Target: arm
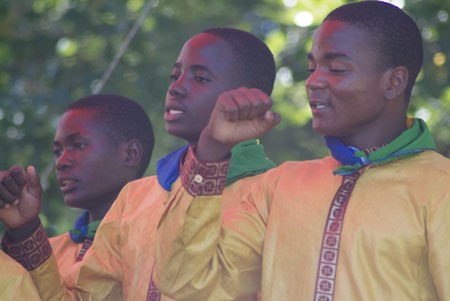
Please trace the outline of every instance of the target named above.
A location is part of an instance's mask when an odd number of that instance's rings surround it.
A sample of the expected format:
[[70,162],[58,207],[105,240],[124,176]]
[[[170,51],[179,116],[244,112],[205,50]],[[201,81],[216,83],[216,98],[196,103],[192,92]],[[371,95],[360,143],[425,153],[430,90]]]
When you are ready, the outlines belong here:
[[[201,186],[185,181],[189,179],[195,179],[196,173],[186,175],[186,168],[182,168],[183,187],[178,188],[174,198],[169,203],[158,227],[157,246],[157,270],[159,277],[159,285],[164,293],[176,299],[187,300],[234,300],[238,297],[255,293],[259,288],[260,282],[261,256],[263,244],[266,220],[268,213],[266,201],[261,199],[259,206],[253,202],[251,198],[245,201],[240,209],[227,211],[222,214],[221,196],[208,194],[206,190],[211,191],[211,188],[220,187],[225,180],[226,171],[223,177],[212,179],[202,175],[204,182],[209,182],[206,189]],[[215,169],[212,164],[203,164],[197,160],[190,148],[184,164],[193,167],[196,171]],[[223,168],[228,161],[214,163]],[[227,198],[228,194],[226,190],[223,197]],[[200,187],[198,192],[192,187]],[[216,181],[216,186],[211,181]]]
[[[226,175],[227,161],[205,163],[201,160],[216,160],[225,156],[236,143],[258,136],[267,131],[279,121],[279,116],[269,110],[271,102],[267,96],[263,98],[253,89],[239,89],[238,93],[232,91],[221,95],[208,125],[202,133],[197,150],[198,160],[190,148],[183,166],[181,176],[183,185],[169,202],[160,222],[158,230],[156,255],[160,289],[166,294],[176,299],[184,299],[233,300],[237,297],[252,294],[258,290],[260,282],[261,256],[266,222],[263,216],[267,215],[267,204],[263,196],[261,187],[254,187],[259,207],[250,196],[244,203],[241,210],[227,212],[222,223],[221,195]],[[248,98],[242,97],[245,92]],[[266,214],[260,214],[265,210]]]
[[0,250],[0,300],[41,300],[38,292],[34,285],[29,273],[25,270],[18,264],[3,252]]
[[[427,227],[427,238],[429,249],[429,259],[430,271],[440,300],[446,300],[450,298],[450,259],[449,255],[450,251],[450,201],[449,176],[440,179],[442,185],[436,185],[435,187],[444,192],[439,198],[437,204],[432,210]],[[436,195],[439,191],[435,191]]]
[[38,290],[44,300],[87,300],[122,299],[121,280],[120,237],[120,220],[122,205],[125,201],[127,196],[127,189],[124,188],[106,216],[98,230],[93,244],[82,261],[74,266],[70,280],[65,284],[59,273],[56,259],[52,254],[50,245],[44,230],[41,225],[29,236],[18,242],[10,237],[10,229],[3,239],[3,248],[29,271]]

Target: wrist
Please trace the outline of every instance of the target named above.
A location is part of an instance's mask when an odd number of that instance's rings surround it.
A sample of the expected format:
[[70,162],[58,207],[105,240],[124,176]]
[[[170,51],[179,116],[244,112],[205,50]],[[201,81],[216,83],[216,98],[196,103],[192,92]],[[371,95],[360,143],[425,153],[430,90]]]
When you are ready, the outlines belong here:
[[32,235],[40,225],[40,220],[41,219],[37,218],[20,226],[16,228],[9,228],[7,229],[8,237],[10,238],[11,242],[16,242],[21,241]]
[[198,158],[203,161],[219,161],[224,159],[229,156],[230,153],[233,146],[227,144],[219,141],[213,138],[209,135],[207,129],[201,133],[195,152],[195,153]]

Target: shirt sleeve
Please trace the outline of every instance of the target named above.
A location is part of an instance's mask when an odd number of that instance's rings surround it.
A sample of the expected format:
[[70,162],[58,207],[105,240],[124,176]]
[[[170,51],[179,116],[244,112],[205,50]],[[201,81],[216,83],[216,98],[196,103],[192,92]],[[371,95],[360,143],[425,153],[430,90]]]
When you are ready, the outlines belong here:
[[0,300],[41,300],[38,292],[34,285],[32,280],[28,272],[21,266],[7,255],[0,250]]
[[429,259],[430,271],[432,275],[434,284],[440,300],[449,300],[450,298],[450,243],[450,190],[449,188],[448,177],[445,177],[446,181],[443,181],[442,185],[436,185],[443,189],[440,191],[435,191],[438,200],[431,209],[427,218],[427,238],[429,250]]
[[121,242],[120,231],[120,221],[122,205],[126,200],[127,186],[121,192],[99,227],[92,245],[81,262],[75,264],[67,279],[63,280],[59,272],[57,262],[52,252],[48,238],[42,225],[28,238],[18,243],[9,243],[4,236],[2,244],[4,248],[9,255],[24,266],[29,272],[43,300],[122,300],[122,286],[121,282],[122,274],[120,247]]
[[[268,210],[266,205],[259,206],[254,203],[250,194],[241,204],[240,208],[222,213],[222,201],[226,201],[228,188],[223,192],[229,161],[207,163],[199,161],[190,147],[180,173],[182,185],[169,201],[158,226],[156,248],[157,284],[163,293],[175,299],[186,300],[231,300],[256,293],[260,287],[261,275],[261,256]],[[240,188],[238,196],[230,192],[233,197],[241,197],[247,189]],[[261,193],[261,188],[255,184],[255,192]]]

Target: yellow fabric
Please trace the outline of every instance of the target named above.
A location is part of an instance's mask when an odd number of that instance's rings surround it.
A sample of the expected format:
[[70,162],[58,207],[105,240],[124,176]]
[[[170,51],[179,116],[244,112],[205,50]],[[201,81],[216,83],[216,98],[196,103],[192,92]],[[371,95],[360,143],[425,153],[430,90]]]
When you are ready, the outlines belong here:
[[[159,287],[167,294],[183,300],[232,300],[236,295],[254,293],[255,284],[260,281],[256,273],[262,265],[262,300],[313,300],[321,246],[325,224],[332,199],[342,182],[342,177],[332,173],[340,164],[330,157],[319,160],[300,162],[289,162],[269,171],[243,195],[240,210],[224,212],[223,225],[221,229],[220,197],[190,196],[182,187],[171,201],[160,223],[157,245],[157,268],[160,278]],[[366,169],[356,183],[345,213],[341,238],[334,294],[335,300],[450,300],[450,160],[432,151],[427,151],[416,156],[378,167]]]
[[84,243],[75,243],[70,237],[70,233],[65,233],[55,237],[48,238],[52,247],[53,253],[56,259],[58,266],[59,271],[65,282],[69,281],[73,265],[77,263],[76,260],[83,244]]
[[[81,262],[74,264],[73,267],[65,277],[69,291],[64,289],[58,276],[54,255],[42,266],[31,273],[35,275],[34,280],[39,288],[46,291],[48,299],[61,300],[79,299],[86,300],[136,300],[146,300],[155,259],[155,245],[157,224],[165,208],[165,203],[168,198],[173,198],[181,186],[179,178],[173,185],[172,192],[168,192],[159,185],[156,175],[128,183],[123,189],[98,228],[94,241]],[[242,185],[246,186],[260,176],[255,176],[242,179],[226,187],[227,191],[238,190]],[[39,278],[44,276],[51,277],[51,281],[44,282]],[[228,209],[234,205],[225,201],[223,206]],[[73,251],[67,252],[69,260]],[[164,296],[161,300],[173,300]],[[67,243],[63,241],[58,245],[63,246]],[[152,277],[157,277],[155,272]]]
[[19,264],[12,259],[6,254],[0,250],[0,300],[41,300],[38,292],[36,288],[33,283],[33,281],[28,272]]

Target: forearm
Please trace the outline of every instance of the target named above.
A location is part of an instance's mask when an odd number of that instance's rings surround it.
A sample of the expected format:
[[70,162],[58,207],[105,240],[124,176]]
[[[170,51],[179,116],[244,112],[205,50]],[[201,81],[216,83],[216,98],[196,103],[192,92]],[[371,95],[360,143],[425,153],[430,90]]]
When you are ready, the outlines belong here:
[[[246,240],[244,235],[232,227],[226,229],[222,229],[222,213],[221,194],[226,174],[224,161],[215,166],[197,166],[189,161],[189,154],[186,159],[185,166],[190,166],[191,170],[187,176],[182,170],[183,187],[173,187],[177,190],[172,192],[173,198],[169,200],[166,210],[159,224],[156,249],[159,286],[162,292],[176,299],[194,300],[233,300],[238,296],[244,296],[256,292],[259,282],[260,255],[259,250],[262,244],[255,247]],[[195,183],[196,173],[202,170],[216,170],[218,174],[223,173],[223,178],[211,179],[206,178],[202,175],[205,184]]]
[[[27,228],[16,229],[16,232],[9,230],[5,234],[2,241],[2,247],[8,255],[21,264],[24,268],[28,270],[41,296],[45,300],[73,300],[72,294],[65,289],[64,283],[59,273],[55,258],[52,255],[52,250],[47,236],[39,219],[37,220],[37,228],[34,221],[24,226]],[[33,227],[35,228],[32,233],[25,237],[23,236]],[[23,239],[18,240],[19,237]]]
[[[72,271],[77,274],[74,278],[77,279],[75,286],[69,287],[60,274],[55,256],[52,254],[52,250],[47,236],[40,222],[38,227],[30,236],[19,242],[14,242],[8,241],[8,237],[4,237],[2,243],[3,249],[15,260],[24,266],[29,272],[40,295],[43,300],[101,300],[103,295],[113,296],[118,299],[122,299],[121,292],[117,287],[121,287],[115,279],[111,281],[107,281],[107,272],[104,272],[99,278],[101,271],[92,268],[98,265],[94,262],[97,257],[86,254],[85,258],[78,268]],[[94,281],[100,281],[104,282],[108,282],[108,286],[102,282],[102,289],[100,292],[98,283]],[[110,292],[105,290],[106,286],[110,288]],[[87,281],[90,285],[84,285]]]

